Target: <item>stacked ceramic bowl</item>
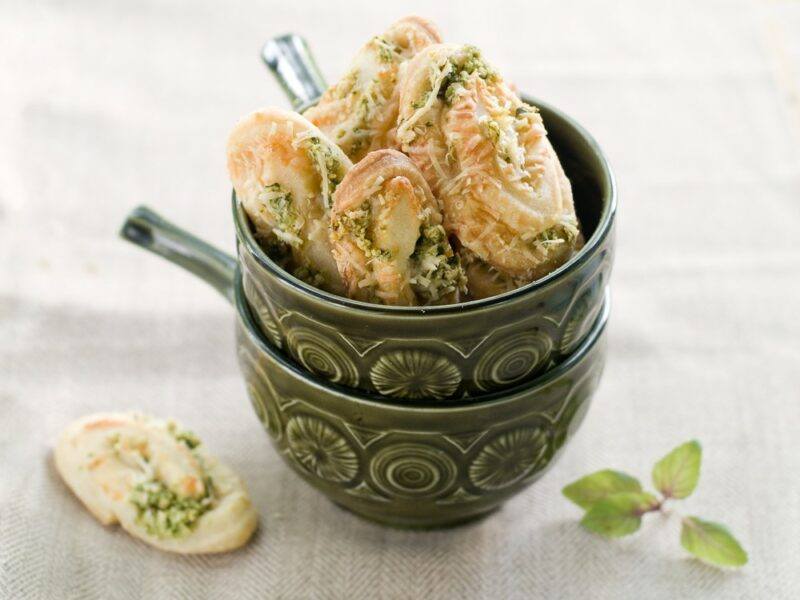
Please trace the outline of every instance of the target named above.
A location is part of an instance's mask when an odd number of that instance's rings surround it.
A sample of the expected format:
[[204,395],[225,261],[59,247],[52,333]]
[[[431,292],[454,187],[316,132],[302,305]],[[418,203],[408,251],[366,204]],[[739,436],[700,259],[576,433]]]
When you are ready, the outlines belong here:
[[[392,525],[429,527],[456,524],[489,512],[540,477],[551,466],[583,419],[601,375],[605,358],[604,330],[608,315],[607,286],[612,264],[615,191],[612,175],[600,149],[583,128],[557,110],[537,100],[529,99],[541,112],[551,140],[569,177],[586,244],[567,264],[534,283],[491,298],[446,306],[394,307],[363,303],[327,293],[296,279],[271,260],[253,238],[249,221],[234,196],[233,214],[237,235],[238,259],[229,258],[142,208],[134,211],[123,228],[123,236],[178,263],[208,280],[234,302],[238,312],[237,333],[239,358],[252,405],[283,460],[304,479],[340,505],[364,517]],[[313,95],[321,85],[308,85],[309,60],[304,58],[289,70]],[[284,84],[299,105],[300,87],[286,80],[286,64],[280,64]]]

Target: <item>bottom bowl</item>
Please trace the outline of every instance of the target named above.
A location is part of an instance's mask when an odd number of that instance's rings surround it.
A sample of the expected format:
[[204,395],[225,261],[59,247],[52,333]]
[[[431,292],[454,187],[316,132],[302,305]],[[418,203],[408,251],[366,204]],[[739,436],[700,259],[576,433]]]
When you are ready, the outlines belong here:
[[475,403],[454,405],[391,403],[385,398],[351,390],[311,378],[264,341],[248,308],[238,276],[236,290],[238,355],[252,405],[281,457],[300,476],[339,505],[363,517],[386,524],[407,527],[438,527],[460,523],[485,514],[544,475],[582,422],[601,375],[605,360],[605,327],[609,311],[608,298],[586,338],[563,363],[532,382],[495,394],[482,396]]

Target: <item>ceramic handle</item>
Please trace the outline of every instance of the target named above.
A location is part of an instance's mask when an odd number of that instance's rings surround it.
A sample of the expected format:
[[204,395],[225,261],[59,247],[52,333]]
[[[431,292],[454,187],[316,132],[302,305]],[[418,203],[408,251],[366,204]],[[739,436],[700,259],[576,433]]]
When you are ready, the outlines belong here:
[[291,102],[292,108],[301,112],[305,108],[318,100],[327,86],[318,68],[304,39],[296,34],[288,34],[268,40],[264,45],[261,52],[262,58],[281,86]]
[[121,237],[180,266],[207,282],[232,303],[234,302],[234,281],[237,263],[235,258],[215,248],[193,235],[168,222],[153,211],[141,205],[129,214],[120,231]]

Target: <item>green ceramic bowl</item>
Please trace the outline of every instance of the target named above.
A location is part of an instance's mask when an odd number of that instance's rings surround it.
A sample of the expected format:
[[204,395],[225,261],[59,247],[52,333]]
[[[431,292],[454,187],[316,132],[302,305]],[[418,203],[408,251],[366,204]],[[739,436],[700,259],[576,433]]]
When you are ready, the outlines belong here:
[[429,527],[453,524],[484,514],[540,477],[552,463],[581,422],[601,375],[605,357],[604,329],[608,315],[607,299],[568,358],[536,379],[500,392],[486,393],[468,402],[409,400],[399,402],[376,393],[359,391],[313,376],[265,339],[246,297],[243,278],[235,260],[141,208],[131,215],[122,230],[122,236],[187,268],[209,282],[236,306],[238,354],[249,395],[257,414],[283,459],[303,478],[335,502],[364,517],[393,525]]
[[584,339],[599,313],[612,265],[616,195],[613,177],[602,152],[587,132],[570,118],[540,101],[528,100],[539,106],[551,140],[572,183],[577,210],[587,242],[582,250],[565,265],[536,282],[493,298],[446,306],[420,307],[389,307],[352,300],[321,291],[297,279],[274,263],[254,240],[248,218],[233,195],[233,214],[238,240],[238,256],[244,282],[244,293],[260,328],[273,345],[284,350],[309,371],[332,382],[393,397],[396,401],[465,399],[530,380],[567,357]]
[[339,505],[363,517],[386,524],[408,527],[437,527],[460,523],[487,513],[541,477],[552,464],[583,419],[601,375],[605,359],[604,329],[608,313],[607,301],[581,343],[566,361],[537,379],[473,403],[438,407],[391,403],[377,395],[350,391],[313,378],[283,357],[258,334],[257,326],[240,289],[235,297],[239,316],[237,327],[239,358],[253,407],[280,455],[301,477]]

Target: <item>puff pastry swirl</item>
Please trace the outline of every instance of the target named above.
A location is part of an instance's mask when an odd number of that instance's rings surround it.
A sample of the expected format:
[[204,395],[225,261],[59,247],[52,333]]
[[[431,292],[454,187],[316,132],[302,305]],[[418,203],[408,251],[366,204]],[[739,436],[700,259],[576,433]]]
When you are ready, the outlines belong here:
[[295,275],[314,285],[335,293],[342,293],[344,288],[331,252],[328,229],[333,193],[352,165],[341,149],[305,118],[293,112],[274,108],[267,108],[252,113],[238,123],[230,135],[227,148],[227,160],[230,177],[238,198],[252,222],[260,242],[265,246],[277,245],[289,248],[292,256],[291,267]]
[[335,192],[331,223],[331,238],[334,256],[350,297],[361,300],[392,305],[408,305],[455,302],[465,289],[466,279],[457,256],[453,252],[442,224],[440,207],[422,176],[408,157],[394,150],[385,149],[369,153],[348,173]]
[[400,148],[413,160],[443,204],[446,228],[472,253],[500,273],[512,277],[517,285],[537,279],[556,268],[571,256],[579,239],[578,223],[573,206],[571,186],[551,145],[538,111],[517,96],[474,47],[439,43],[425,48],[408,63],[400,93],[397,138]]
[[439,33],[433,24],[419,17],[412,16],[401,19],[393,24],[382,34],[373,38],[358,51],[347,74],[325,92],[317,105],[307,110],[304,115],[340,146],[353,162],[357,162],[370,151],[390,146],[388,139],[396,121],[398,106],[398,93],[396,86],[406,62],[423,48],[441,41]]
[[59,438],[54,450],[55,467],[66,483],[95,517],[104,525],[119,523],[130,534],[162,550],[181,553],[211,553],[228,551],[243,545],[257,528],[257,516],[243,483],[232,470],[209,455],[197,439],[174,424],[138,414],[97,414],[82,418],[69,425]]

